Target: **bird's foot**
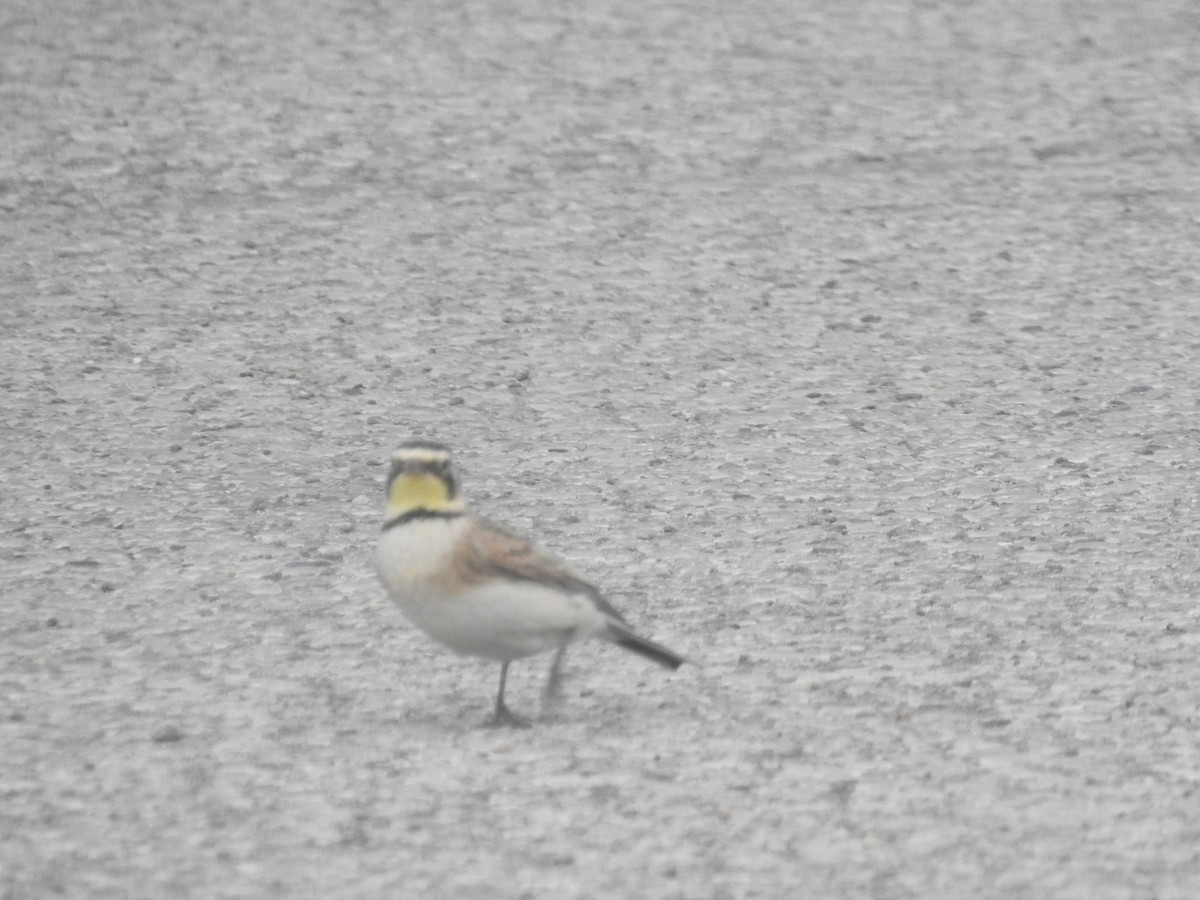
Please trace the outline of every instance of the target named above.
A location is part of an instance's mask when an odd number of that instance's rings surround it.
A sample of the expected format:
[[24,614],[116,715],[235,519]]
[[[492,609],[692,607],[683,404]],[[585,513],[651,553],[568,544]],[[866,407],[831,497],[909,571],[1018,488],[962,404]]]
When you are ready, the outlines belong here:
[[505,704],[498,703],[492,716],[487,719],[484,723],[486,727],[498,727],[529,728],[533,724],[531,720],[513,713]]

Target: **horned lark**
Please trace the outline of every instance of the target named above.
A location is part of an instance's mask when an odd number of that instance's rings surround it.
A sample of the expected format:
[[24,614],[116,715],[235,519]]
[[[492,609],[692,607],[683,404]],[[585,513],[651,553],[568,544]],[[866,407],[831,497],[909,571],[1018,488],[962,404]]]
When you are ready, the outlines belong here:
[[468,511],[446,445],[417,439],[403,444],[392,458],[387,485],[387,515],[376,553],[377,570],[386,588],[408,618],[431,637],[458,652],[498,660],[501,664],[499,689],[491,724],[528,725],[505,706],[504,693],[509,665],[514,659],[555,650],[545,694],[552,699],[558,687],[564,652],[573,640],[596,637],[614,643],[674,670],[685,658],[661,645],[637,635],[595,587],[576,576],[567,566],[522,538]]

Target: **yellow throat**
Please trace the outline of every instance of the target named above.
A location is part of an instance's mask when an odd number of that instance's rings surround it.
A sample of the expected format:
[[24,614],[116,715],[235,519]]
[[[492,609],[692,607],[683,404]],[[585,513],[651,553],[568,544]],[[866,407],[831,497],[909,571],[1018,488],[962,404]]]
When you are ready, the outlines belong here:
[[435,512],[455,512],[465,510],[465,504],[460,496],[451,496],[447,483],[436,475],[426,472],[409,472],[400,474],[391,482],[388,493],[387,514],[389,518],[402,515],[417,509],[423,509]]

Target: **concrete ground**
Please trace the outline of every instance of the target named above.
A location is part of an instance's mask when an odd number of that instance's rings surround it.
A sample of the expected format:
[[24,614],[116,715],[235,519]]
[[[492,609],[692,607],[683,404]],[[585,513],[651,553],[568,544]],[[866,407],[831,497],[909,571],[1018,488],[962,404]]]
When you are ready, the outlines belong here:
[[[1200,8],[1191,0],[1002,3],[998,0],[485,2],[12,0],[0,6],[0,560],[0,899],[49,898],[1047,898],[1179,900],[1200,896],[1200,564],[1200,280]],[[573,652],[563,705],[529,731],[485,730],[497,667],[451,655],[414,631],[385,599],[370,569],[388,453],[411,435],[453,443],[474,505],[556,550],[602,587],[637,626],[695,661],[672,676],[607,645]],[[535,714],[546,660],[514,666],[510,703]]]

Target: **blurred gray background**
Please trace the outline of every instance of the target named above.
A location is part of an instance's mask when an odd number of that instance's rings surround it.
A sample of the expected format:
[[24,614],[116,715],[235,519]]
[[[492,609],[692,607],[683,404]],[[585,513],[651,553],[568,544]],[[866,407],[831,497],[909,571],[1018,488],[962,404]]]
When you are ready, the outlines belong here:
[[[1198,463],[1200,167],[1200,9],[1193,0],[771,2],[131,2],[0,3],[0,556],[0,899],[33,898],[1120,898],[1179,900],[1200,896]],[[413,435],[454,444],[475,506],[559,551],[644,630],[695,660],[672,676],[605,645],[573,652],[563,707],[529,732],[485,730],[497,669],[435,647],[387,604],[370,568],[388,453]],[[510,703],[535,714],[546,660],[514,666]]]

